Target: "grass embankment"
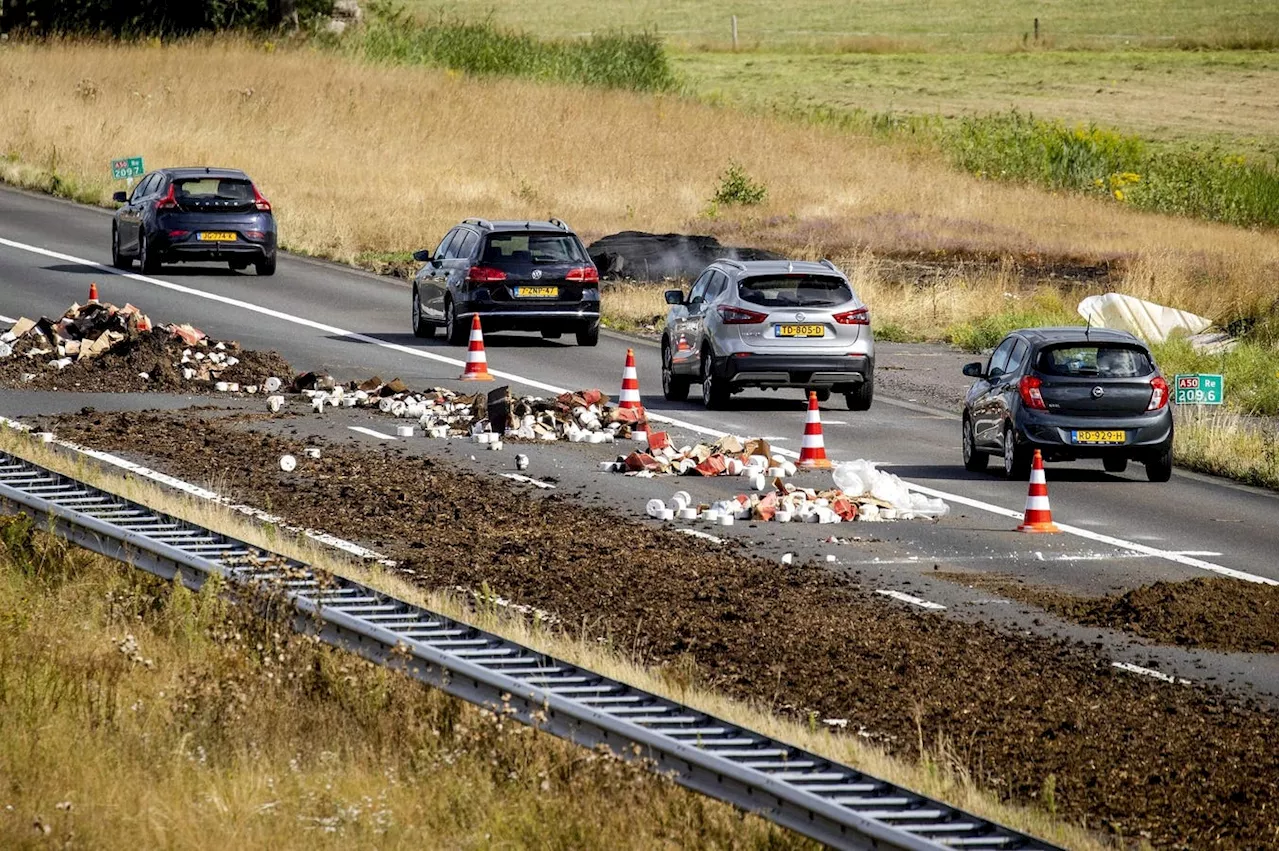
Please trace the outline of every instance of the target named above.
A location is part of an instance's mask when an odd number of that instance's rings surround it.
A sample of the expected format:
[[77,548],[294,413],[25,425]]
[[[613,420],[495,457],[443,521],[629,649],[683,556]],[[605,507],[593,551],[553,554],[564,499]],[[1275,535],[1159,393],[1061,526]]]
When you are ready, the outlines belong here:
[[[0,728],[0,808],[0,845],[21,844],[38,831],[98,847],[173,845],[194,847],[339,845],[355,839],[381,846],[696,847],[809,847],[809,843],[632,767],[528,730],[341,653],[289,635],[287,626],[260,622],[202,590],[197,596],[0,518],[0,622],[12,626],[0,632],[0,707],[12,721]],[[0,448],[182,517],[362,581],[381,590],[936,797],[1071,848],[1089,850],[1111,847],[1042,811],[1002,804],[970,783],[968,769],[949,746],[922,744],[918,765],[892,758],[857,737],[797,724],[692,685],[686,671],[639,667],[608,646],[574,639],[496,607],[475,610],[456,597],[425,593],[394,576],[335,559],[333,551],[255,524],[221,507],[175,495],[146,481],[121,479],[7,429],[0,431]]]

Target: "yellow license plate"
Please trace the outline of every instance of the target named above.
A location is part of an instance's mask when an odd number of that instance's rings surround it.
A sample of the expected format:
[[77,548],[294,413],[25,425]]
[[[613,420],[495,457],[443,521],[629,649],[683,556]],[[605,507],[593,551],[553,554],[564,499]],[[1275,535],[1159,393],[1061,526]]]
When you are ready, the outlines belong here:
[[558,297],[559,293],[558,287],[550,286],[520,286],[514,288],[514,296],[518,298],[554,298]]
[[786,324],[776,326],[777,337],[823,337],[825,334],[825,329],[823,325],[817,324]]
[[199,232],[198,239],[202,241],[210,241],[227,242],[237,240],[237,235],[233,232]]
[[1125,443],[1125,431],[1121,430],[1077,430],[1072,432],[1073,442],[1082,444],[1086,443],[1093,444],[1114,444]]

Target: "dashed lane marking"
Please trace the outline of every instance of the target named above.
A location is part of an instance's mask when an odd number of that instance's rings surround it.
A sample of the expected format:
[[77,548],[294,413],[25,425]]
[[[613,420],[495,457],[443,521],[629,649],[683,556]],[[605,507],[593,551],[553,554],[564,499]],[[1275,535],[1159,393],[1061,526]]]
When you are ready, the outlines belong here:
[[945,610],[946,606],[901,592],[893,590],[884,590],[878,589],[875,593],[930,610]]
[[518,473],[503,473],[499,476],[519,482],[529,484],[542,489],[555,489],[556,486],[550,483]]
[[8,316],[0,315],[0,322],[7,323],[11,325],[17,322],[17,320]]
[[[412,347],[297,316],[213,292],[207,292],[149,276],[123,271],[101,263],[0,237],[0,245],[97,270],[193,297],[231,306],[337,337],[456,367],[465,367],[464,361],[426,349]],[[1247,581],[1280,587],[1280,581],[1234,569],[1175,552],[1099,533],[1059,522],[1058,526],[1063,532],[1119,548],[1139,552],[1187,566]],[[911,490],[1000,516],[1021,520],[1022,512],[906,481]],[[726,436],[727,432],[660,414],[650,412],[647,419],[715,438]],[[496,377],[556,395],[564,393],[565,389],[513,373],[491,369],[490,373]],[[799,452],[779,447],[776,453],[791,458],[799,458]]]
[[1162,672],[1134,664],[1125,662],[1117,662],[1112,662],[1112,667],[1132,673],[1160,680],[1168,683],[1184,685],[1191,685],[1191,681],[1183,678],[1178,678]]
[[348,428],[353,431],[380,439],[387,440],[398,440],[395,436],[389,435],[370,428],[357,426],[349,426]]

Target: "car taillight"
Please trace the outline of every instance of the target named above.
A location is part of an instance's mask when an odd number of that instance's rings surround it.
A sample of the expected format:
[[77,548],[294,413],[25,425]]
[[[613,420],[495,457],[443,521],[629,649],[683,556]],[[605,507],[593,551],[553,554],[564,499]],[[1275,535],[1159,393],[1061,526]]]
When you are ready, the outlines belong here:
[[244,231],[244,236],[249,239],[257,240],[261,240],[265,239],[265,233],[261,231],[253,230]]
[[839,324],[846,325],[870,325],[869,310],[866,306],[857,309],[833,315],[833,319]]
[[1169,388],[1165,379],[1161,376],[1157,376],[1150,381],[1152,392],[1149,403],[1147,407],[1148,412],[1162,409],[1167,404],[1169,397]]
[[184,237],[189,235],[190,231],[184,230],[168,230],[168,236],[175,239]]
[[599,279],[598,270],[593,266],[586,266],[570,269],[565,276],[565,280],[578,282],[599,284]]
[[1042,383],[1038,377],[1032,376],[1025,376],[1019,381],[1018,390],[1024,405],[1030,408],[1045,410],[1046,406],[1041,394],[1040,388]]
[[767,314],[730,306],[721,305],[716,308],[724,324],[734,325],[739,324],[757,324],[762,322],[767,318]]
[[491,282],[506,280],[506,273],[501,270],[489,267],[479,266],[471,266],[468,272],[467,279],[470,282]]
[[166,195],[156,202],[156,210],[169,209],[178,209],[178,204],[175,197],[175,192],[174,185],[171,184]]
[[256,186],[253,186],[254,200],[254,206],[259,211],[266,212],[270,212],[272,208],[270,203],[259,191]]

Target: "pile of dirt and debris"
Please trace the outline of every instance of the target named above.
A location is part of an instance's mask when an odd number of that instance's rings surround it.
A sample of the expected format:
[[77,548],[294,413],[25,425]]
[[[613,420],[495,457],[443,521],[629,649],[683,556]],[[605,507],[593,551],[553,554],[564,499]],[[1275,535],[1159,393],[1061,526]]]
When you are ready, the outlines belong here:
[[1142,835],[1157,847],[1267,848],[1275,839],[1277,723],[1274,710],[1237,701],[1213,686],[1186,688],[1118,673],[1092,649],[890,605],[842,575],[814,564],[783,564],[750,556],[734,545],[714,547],[671,530],[627,519],[549,492],[547,496],[392,449],[325,448],[323,459],[299,457],[297,470],[284,475],[275,462],[283,452],[297,451],[297,441],[253,430],[253,424],[196,413],[70,415],[48,423],[60,436],[107,450],[145,452],[150,466],[196,481],[221,481],[229,496],[263,502],[296,526],[319,529],[373,546],[399,561],[404,574],[429,588],[486,587],[498,596],[555,613],[572,634],[632,649],[641,663],[677,666],[700,684],[795,716],[843,719],[870,731],[890,750],[912,759],[937,740],[972,773],[974,781],[1016,801],[1042,801],[1051,777],[1059,816],[1139,842]]
[[1178,582],[1159,582],[1120,594],[1097,597],[1081,597],[1053,588],[1027,584],[1012,575],[976,573],[936,573],[938,577],[969,586],[978,587],[1039,608],[1076,623],[1128,632],[1158,643],[1231,652],[1276,653],[1280,612],[1280,597],[1273,586],[1222,577],[1207,577]]
[[255,393],[271,375],[292,375],[292,368],[278,353],[243,351],[236,342],[211,340],[204,333],[187,324],[172,324],[156,327],[143,312],[129,303],[122,307],[92,299],[85,305],[73,304],[58,320],[21,318],[0,337],[0,384],[22,388],[91,391],[174,391],[213,390]]
[[762,249],[726,247],[714,237],[676,234],[656,234],[633,231],[625,231],[604,237],[592,243],[587,250],[602,277],[650,281],[658,281],[670,278],[693,278],[714,260],[722,258],[747,261],[785,259],[784,255]]

